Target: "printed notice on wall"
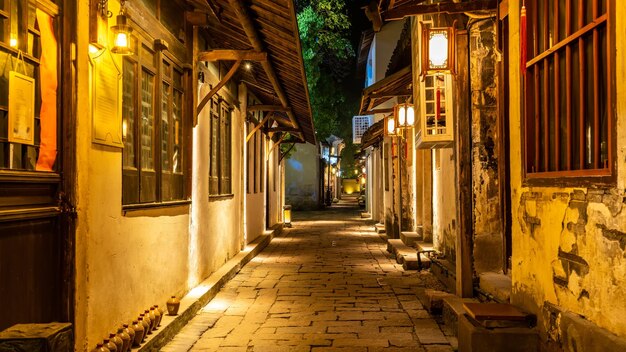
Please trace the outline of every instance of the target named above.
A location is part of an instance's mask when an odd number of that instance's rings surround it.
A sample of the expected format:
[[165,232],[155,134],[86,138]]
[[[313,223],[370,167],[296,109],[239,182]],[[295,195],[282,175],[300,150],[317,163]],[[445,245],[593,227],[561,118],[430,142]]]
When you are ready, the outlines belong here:
[[23,75],[14,71],[10,71],[9,80],[8,132],[8,142],[32,145],[34,144],[34,122],[35,118],[34,113],[35,83],[33,78]]
[[122,121],[120,111],[120,90],[119,83],[121,74],[120,70],[114,61],[112,55],[107,49],[102,54],[93,59],[93,142],[115,147],[123,148],[122,133]]

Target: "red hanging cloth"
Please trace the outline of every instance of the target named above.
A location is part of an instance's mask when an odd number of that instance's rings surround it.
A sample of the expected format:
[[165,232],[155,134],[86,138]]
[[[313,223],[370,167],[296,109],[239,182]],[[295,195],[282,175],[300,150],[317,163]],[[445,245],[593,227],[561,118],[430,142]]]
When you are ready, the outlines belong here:
[[522,75],[526,75],[527,53],[527,24],[526,13],[525,0],[522,5],[520,19],[520,45],[521,69]]

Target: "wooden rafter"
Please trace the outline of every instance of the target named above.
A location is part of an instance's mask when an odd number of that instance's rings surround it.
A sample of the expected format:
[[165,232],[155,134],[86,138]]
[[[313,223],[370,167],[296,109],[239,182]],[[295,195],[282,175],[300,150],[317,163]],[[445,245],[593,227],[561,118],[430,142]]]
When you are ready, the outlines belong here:
[[379,109],[369,110],[361,113],[361,114],[366,115],[379,114],[392,113],[394,109],[392,108],[383,108]]
[[221,20],[219,16],[219,9],[216,8],[211,1],[203,0],[187,0],[187,2],[191,4],[198,9],[207,13],[213,17],[219,22],[221,22]]
[[280,105],[252,105],[247,107],[248,112],[249,111],[269,111],[288,112],[292,110],[288,107],[284,107]]
[[267,53],[253,50],[211,50],[198,53],[197,61],[207,61],[230,60],[240,60],[259,61],[263,61],[267,60]]
[[[228,0],[229,3],[239,20],[246,35],[250,41],[254,50],[260,51],[264,51],[264,46],[258,31],[254,25],[244,5],[242,0]],[[271,62],[268,57],[268,60],[260,62],[281,103],[283,108],[287,109],[289,106],[289,102],[283,88],[278,79]],[[291,108],[290,110],[286,112],[293,126],[299,129],[299,125]],[[304,139],[303,132],[297,132],[303,140]]]
[[268,129],[267,130],[268,133],[285,132],[291,132],[289,133],[297,132],[298,130],[292,127],[289,127],[280,126],[276,127],[272,127]]
[[234,75],[240,66],[242,61],[238,59],[234,64],[224,78],[214,87],[211,90],[201,101],[198,105],[196,111],[198,112],[195,114],[199,114],[210,100],[214,94],[216,94]]
[[495,11],[498,5],[496,0],[474,0],[476,1],[460,2],[449,2],[433,4],[419,4],[424,1],[414,1],[386,10],[381,13],[382,19],[386,21],[399,20],[409,16],[441,13],[454,14],[467,12],[491,10]]

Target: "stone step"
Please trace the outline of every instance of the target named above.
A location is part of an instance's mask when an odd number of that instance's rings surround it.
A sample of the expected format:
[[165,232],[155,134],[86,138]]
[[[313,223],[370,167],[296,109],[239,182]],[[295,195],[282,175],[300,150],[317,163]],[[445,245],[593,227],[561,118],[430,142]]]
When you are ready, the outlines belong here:
[[420,301],[426,310],[430,313],[436,315],[441,315],[443,308],[443,299],[447,297],[454,296],[447,292],[437,290],[429,289],[417,290],[417,296]]
[[380,223],[378,223],[374,225],[374,229],[376,233],[384,233],[386,232],[385,227],[385,225]]
[[535,324],[536,318],[534,315],[523,312],[518,308],[510,304],[495,303],[464,302],[463,306],[468,316],[472,318],[483,326],[488,328],[517,327],[529,327]]
[[421,240],[423,238],[416,232],[410,232],[402,231],[400,237],[404,244],[411,247],[415,247],[416,243],[417,242]]
[[362,212],[361,214],[361,218],[368,219],[366,218],[371,218],[371,214],[367,212]]
[[387,242],[388,238],[388,236],[384,233],[380,233],[378,234],[381,239],[385,242]]
[[510,302],[510,298],[512,286],[512,282],[510,277],[506,275],[499,273],[489,272],[479,274],[479,288],[487,293],[492,295],[497,301],[504,303]]
[[451,295],[443,298],[442,315],[444,323],[447,329],[451,332],[453,336],[458,336],[458,321],[460,316],[467,313],[464,306],[464,303],[468,303],[479,302],[473,298],[461,298],[455,295]]
[[540,343],[538,330],[536,328],[520,327],[488,328],[482,325],[467,314],[459,315],[458,334],[458,340],[459,352],[480,352],[484,351],[499,352],[519,352],[538,351]]
[[401,239],[387,239],[387,251],[395,255],[397,263],[402,264],[405,270],[420,270],[430,268],[430,260],[425,254],[421,254],[418,260],[416,248],[411,247],[407,246]]

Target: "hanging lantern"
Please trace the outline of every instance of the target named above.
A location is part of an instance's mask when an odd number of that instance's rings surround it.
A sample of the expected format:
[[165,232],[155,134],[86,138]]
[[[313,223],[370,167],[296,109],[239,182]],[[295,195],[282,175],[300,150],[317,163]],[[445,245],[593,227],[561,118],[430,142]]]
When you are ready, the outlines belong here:
[[111,52],[120,55],[132,55],[131,42],[130,34],[132,30],[128,23],[128,19],[126,15],[124,4],[125,0],[122,0],[120,12],[116,18],[116,25],[111,28],[114,34],[114,45],[111,49]]
[[422,24],[422,75],[436,73],[450,73],[455,74],[454,68],[455,66],[455,31],[454,26],[450,27],[436,27],[430,28]]
[[396,136],[398,131],[397,130],[396,120],[394,114],[385,117],[385,136]]
[[396,105],[394,108],[394,114],[398,123],[396,127],[398,129],[403,129],[412,128],[415,123],[415,114],[413,105],[407,102]]

